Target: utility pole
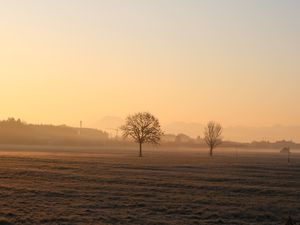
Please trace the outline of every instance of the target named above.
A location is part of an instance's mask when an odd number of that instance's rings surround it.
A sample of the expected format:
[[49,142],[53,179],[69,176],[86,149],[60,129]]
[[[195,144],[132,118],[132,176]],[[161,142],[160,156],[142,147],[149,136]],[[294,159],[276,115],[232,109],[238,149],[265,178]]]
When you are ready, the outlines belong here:
[[83,134],[82,133],[82,121],[80,121],[79,135]]

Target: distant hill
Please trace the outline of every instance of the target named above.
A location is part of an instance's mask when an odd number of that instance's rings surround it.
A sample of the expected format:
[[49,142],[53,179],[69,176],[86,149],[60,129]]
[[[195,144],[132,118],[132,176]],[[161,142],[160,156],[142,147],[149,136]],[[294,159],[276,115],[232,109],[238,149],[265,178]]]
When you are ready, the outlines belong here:
[[91,125],[91,126],[108,132],[112,132],[111,128],[112,129],[117,129],[124,123],[124,119],[117,117],[111,116],[107,116],[105,117],[104,117],[100,120],[92,124]]
[[51,125],[42,125],[28,124],[23,122],[19,119],[10,118],[7,120],[0,121],[0,144],[27,144],[56,145],[92,145],[104,143],[106,141],[108,141],[108,133],[96,129],[82,128],[83,129],[71,127],[64,125],[57,126]]

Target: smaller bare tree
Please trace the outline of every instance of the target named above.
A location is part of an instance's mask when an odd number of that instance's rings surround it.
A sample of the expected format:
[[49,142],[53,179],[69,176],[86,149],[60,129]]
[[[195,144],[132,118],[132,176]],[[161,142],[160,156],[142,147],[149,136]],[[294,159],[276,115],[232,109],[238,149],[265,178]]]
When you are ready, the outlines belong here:
[[215,148],[222,143],[222,139],[221,134],[222,136],[222,126],[218,123],[212,121],[208,123],[204,130],[204,139],[206,143],[209,147],[210,149],[210,153],[209,151],[210,156],[213,156],[213,152],[214,148]]
[[125,125],[124,125],[120,128],[123,134],[124,139],[125,138],[129,137],[139,144],[139,157],[142,157],[142,145],[145,143],[157,145],[160,143],[161,137],[163,134],[163,130],[162,132],[161,127],[158,119],[151,114],[147,112],[140,112],[142,113],[137,113],[133,115],[129,115],[126,119]]

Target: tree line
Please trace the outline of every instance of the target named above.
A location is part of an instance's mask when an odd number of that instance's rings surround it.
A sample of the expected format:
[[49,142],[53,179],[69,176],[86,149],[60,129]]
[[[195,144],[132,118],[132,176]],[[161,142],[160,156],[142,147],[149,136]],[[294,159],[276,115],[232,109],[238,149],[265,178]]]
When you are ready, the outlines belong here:
[[39,124],[40,125],[32,124],[27,124],[19,119],[9,118],[6,120],[0,121],[0,144],[6,144],[29,145],[68,145],[73,146],[84,145],[88,146],[104,144],[108,141],[108,133],[99,130],[86,128],[82,128],[81,135],[79,135],[79,129],[77,128],[71,127],[64,125],[59,126]]

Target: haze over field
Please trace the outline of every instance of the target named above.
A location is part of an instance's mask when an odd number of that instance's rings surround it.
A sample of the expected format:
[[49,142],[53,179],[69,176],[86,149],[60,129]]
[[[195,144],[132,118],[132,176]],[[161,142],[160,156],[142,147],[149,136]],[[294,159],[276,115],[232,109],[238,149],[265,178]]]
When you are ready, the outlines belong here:
[[[250,128],[229,128],[224,131],[228,139],[235,139],[239,141],[259,139],[289,139],[299,142],[300,108],[299,102],[300,64],[300,16],[299,12],[300,2],[295,0],[240,1],[236,0],[225,1],[169,0],[139,1],[133,0],[121,1],[117,0],[63,1],[10,0],[0,2],[0,63],[0,97],[1,105],[0,118],[5,119],[12,116],[34,123],[67,124],[77,127],[81,119],[86,126],[93,125],[103,117],[107,115],[125,118],[127,114],[137,111],[149,111],[161,119],[162,124],[167,125],[179,121],[201,124],[213,119],[228,127],[244,126],[249,127],[268,127],[260,131]],[[272,127],[277,124],[292,128],[290,129]],[[188,131],[192,136],[196,135],[194,131]]]
[[[227,140],[242,142],[262,141],[266,141],[291,140],[295,142],[300,143],[300,126],[291,126],[276,125],[272,126],[264,126],[260,127],[250,126],[230,126],[224,127],[224,135]],[[188,122],[173,122],[171,123],[163,124],[164,132],[171,134],[178,134],[182,133],[190,136],[194,138],[202,136],[205,125],[204,123]],[[119,117],[107,116],[96,122],[88,124],[89,126],[103,130],[107,131],[109,133],[113,134],[116,132],[113,128],[119,128],[125,120]]]

